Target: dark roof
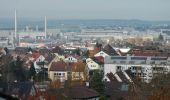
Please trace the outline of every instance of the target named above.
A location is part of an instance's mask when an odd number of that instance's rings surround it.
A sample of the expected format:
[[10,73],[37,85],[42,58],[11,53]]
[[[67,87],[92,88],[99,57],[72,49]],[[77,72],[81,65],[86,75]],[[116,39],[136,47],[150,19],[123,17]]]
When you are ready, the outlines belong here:
[[114,82],[105,82],[105,92],[107,96],[111,96],[113,92],[117,91],[121,91],[120,90],[122,83]]
[[39,49],[39,52],[41,55],[50,54],[51,52],[52,51],[46,48],[41,48],[43,49]]
[[55,57],[56,56],[52,54],[48,54],[46,58],[45,56],[45,60],[47,63],[45,64],[49,64]]
[[54,62],[51,64],[50,71],[71,71],[71,67],[73,66],[73,63],[66,63],[63,61],[57,61],[59,62]]
[[167,60],[167,57],[152,57],[151,60]]
[[78,87],[72,87],[70,90],[72,100],[73,99],[87,99],[99,97],[99,93],[92,89],[85,87],[80,86]]
[[117,72],[117,74],[123,82],[129,82],[129,81],[123,73],[124,72],[121,71]]
[[116,55],[118,55],[115,49],[109,44],[107,44],[103,49],[104,52],[111,56]]
[[[123,73],[122,71],[119,71],[114,74],[117,74],[122,81],[123,82],[119,82],[116,78],[112,72],[106,74],[106,77],[112,82],[122,83],[126,83],[130,82]],[[125,70],[125,73],[130,77],[132,76],[129,76],[129,75]]]
[[111,59],[117,59],[126,60],[128,58],[125,56],[112,56]]
[[29,48],[25,47],[16,47],[14,51],[16,52],[14,53],[21,54],[26,54],[29,50]]
[[147,60],[147,57],[131,57],[131,60]]
[[53,53],[57,53],[61,55],[64,54],[64,50],[58,46],[57,46],[53,49],[52,50]]

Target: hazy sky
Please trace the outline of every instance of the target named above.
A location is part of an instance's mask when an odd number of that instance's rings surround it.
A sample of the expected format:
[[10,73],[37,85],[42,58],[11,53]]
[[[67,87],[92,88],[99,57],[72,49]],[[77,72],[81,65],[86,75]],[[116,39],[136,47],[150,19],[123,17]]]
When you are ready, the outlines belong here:
[[13,18],[14,14],[14,9],[16,8],[18,12],[18,16],[20,17],[35,18],[43,18],[46,14],[47,18],[54,19],[132,19],[153,20],[170,20],[170,0],[0,0],[0,18]]

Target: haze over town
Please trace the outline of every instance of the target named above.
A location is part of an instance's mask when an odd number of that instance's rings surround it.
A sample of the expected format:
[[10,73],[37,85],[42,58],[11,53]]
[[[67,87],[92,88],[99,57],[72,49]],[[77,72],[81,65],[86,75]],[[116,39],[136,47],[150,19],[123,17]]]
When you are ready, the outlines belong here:
[[170,96],[170,18],[169,7],[170,1],[168,0],[87,0],[1,0],[0,7],[0,99],[11,100],[169,100]]

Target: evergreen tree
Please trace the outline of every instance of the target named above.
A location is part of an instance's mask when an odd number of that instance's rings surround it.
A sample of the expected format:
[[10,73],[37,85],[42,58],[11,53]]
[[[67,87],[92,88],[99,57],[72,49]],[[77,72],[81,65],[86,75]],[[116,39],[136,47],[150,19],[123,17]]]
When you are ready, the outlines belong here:
[[160,34],[158,38],[159,41],[163,41],[164,39],[162,34]]
[[25,75],[26,76],[24,73],[23,65],[23,61],[21,61],[19,56],[17,56],[17,60],[13,62],[12,66],[10,67],[14,67],[13,70],[14,75],[16,76],[16,80],[19,81],[25,81],[26,79]]
[[77,47],[76,52],[76,54],[80,56],[81,55],[80,52],[81,52],[79,47],[78,49]]
[[90,87],[92,88],[101,94],[104,94],[104,82],[102,81],[103,77],[103,76],[102,72],[101,72],[97,70],[98,71],[95,71],[90,81]]
[[4,48],[4,49],[7,55],[9,52],[9,51],[7,47]]
[[85,56],[88,58],[90,53],[88,49],[84,55]]
[[29,79],[33,79],[32,78],[34,79],[36,74],[35,67],[34,68],[34,64],[35,63],[31,62],[31,66],[29,70]]

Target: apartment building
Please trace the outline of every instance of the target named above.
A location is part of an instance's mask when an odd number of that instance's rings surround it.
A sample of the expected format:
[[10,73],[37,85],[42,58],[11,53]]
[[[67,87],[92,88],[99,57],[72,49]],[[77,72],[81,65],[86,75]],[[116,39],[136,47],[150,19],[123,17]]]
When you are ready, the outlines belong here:
[[111,73],[109,72],[115,73],[121,71],[128,70],[128,69],[132,72],[133,76],[138,77],[143,81],[146,82],[150,82],[153,77],[160,73],[166,73],[170,71],[170,59],[167,57],[160,57],[144,56],[106,56],[104,60],[104,74],[106,77],[107,73]]

